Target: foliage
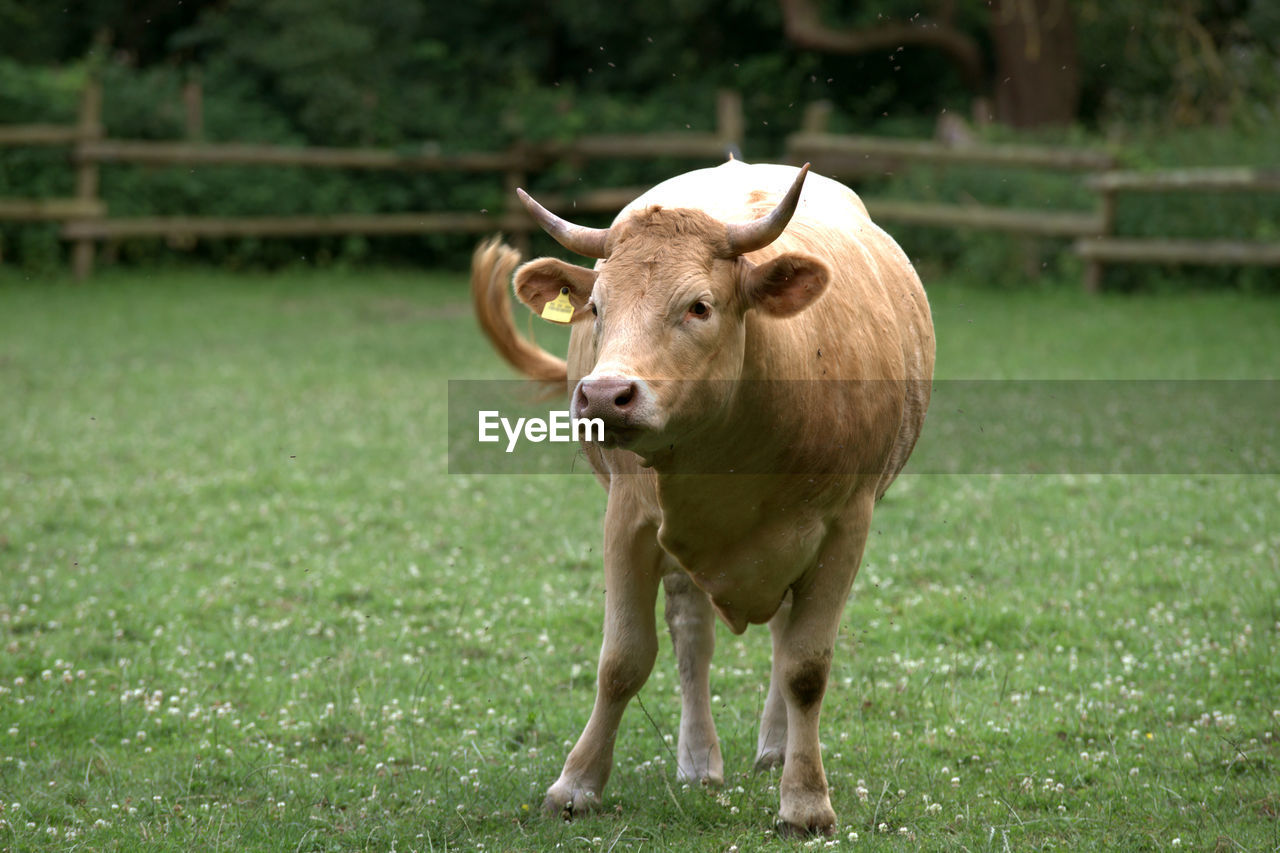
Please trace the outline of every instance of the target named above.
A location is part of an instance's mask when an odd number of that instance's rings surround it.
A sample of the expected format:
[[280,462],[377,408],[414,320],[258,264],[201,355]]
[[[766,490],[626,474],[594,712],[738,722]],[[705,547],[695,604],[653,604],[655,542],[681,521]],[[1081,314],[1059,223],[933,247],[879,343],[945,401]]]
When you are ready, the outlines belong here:
[[1081,68],[1085,71],[1086,111],[1102,124],[1153,125],[1240,124],[1250,128],[1257,122],[1273,122],[1280,107],[1280,73],[1276,70],[1280,52],[1280,9],[1268,0],[1184,0],[1155,7],[1140,0],[1102,2],[1091,0],[1082,4]]
[[[944,57],[926,47],[855,56],[799,51],[785,43],[777,0],[662,0],[617,11],[603,4],[485,0],[459,4],[426,4],[418,0],[190,0],[180,5],[161,1],[77,0],[69,5],[0,0],[0,121],[65,123],[74,117],[79,88],[92,68],[105,82],[104,118],[110,136],[168,140],[183,137],[182,84],[197,78],[204,90],[204,136],[207,140],[493,151],[515,142],[565,139],[591,132],[710,130],[718,87],[743,92],[748,159],[776,159],[810,101],[830,101],[838,130],[930,136],[940,111],[968,115],[973,99]],[[1133,164],[1197,165],[1208,160],[1271,166],[1280,92],[1280,14],[1265,0],[1183,0],[1159,10],[1140,0],[1076,7],[1084,98],[1079,126],[1056,133],[1082,145],[1119,139]],[[110,166],[103,170],[103,192],[112,214],[356,213],[499,208],[502,189],[497,178],[228,168],[165,170]],[[193,252],[204,261],[273,267],[305,258],[351,262],[377,257],[396,262],[465,264],[470,239],[445,236],[407,239],[229,240],[197,245]],[[1032,205],[1079,202],[1080,190],[1028,175],[925,171],[899,176],[885,188],[892,194],[923,199],[982,194]],[[1194,233],[1235,220],[1262,238],[1275,210],[1264,200],[1214,202],[1215,215],[1196,220],[1197,210],[1175,200],[1132,200],[1120,212],[1124,233]],[[1036,263],[1020,242],[993,235],[947,235],[903,229],[904,243],[934,247],[940,263],[977,269],[993,281],[1009,281],[1007,271]],[[534,190],[650,184],[694,162],[569,165],[529,177]],[[71,177],[59,155],[6,149],[0,155],[0,195],[13,197],[64,195]],[[31,271],[56,267],[64,250],[54,225],[4,225],[0,225],[2,257]],[[889,20],[912,21],[922,9],[904,0],[875,5],[830,0],[822,13],[832,25],[867,26]],[[131,241],[109,249],[108,255],[140,264],[168,257],[173,250],[156,241]],[[961,3],[951,23],[985,46],[990,13]],[[1039,252],[1064,275],[1074,262],[1052,244]],[[1267,270],[1244,276],[1265,286]]]
[[[600,489],[591,476],[467,477],[444,473],[445,379],[508,375],[470,322],[461,277],[414,273],[177,274],[162,269],[143,276],[112,271],[92,288],[0,282],[0,432],[9,438],[0,470],[0,845],[26,849],[533,850],[796,850],[771,836],[778,775],[749,772],[768,665],[768,632],[718,633],[712,681],[728,776],[723,791],[686,790],[676,782],[671,754],[679,703],[669,645],[622,726],[604,814],[568,825],[538,815],[539,800],[589,711],[601,616]],[[841,824],[837,843],[933,849],[1169,849],[1271,849],[1276,845],[1280,579],[1276,476],[914,476],[898,481],[878,510],[876,530],[850,602],[823,716],[826,763]],[[952,278],[931,283],[942,377],[1278,377],[1273,304],[1238,294],[1087,299],[1074,290],[1001,294]]]
[[0,114],[7,123],[36,123],[73,122],[75,117],[75,107],[86,78],[86,69],[81,65],[62,67],[26,66],[0,54]]
[[[81,0],[60,6],[16,0],[0,4],[0,54],[26,64],[66,64],[92,54],[131,68],[165,66],[201,69],[214,91],[247,90],[313,142],[396,145],[406,140],[462,138],[487,148],[515,129],[502,114],[533,116],[513,94],[556,89],[633,101],[689,101],[689,93],[727,86],[746,91],[757,113],[777,122],[789,104],[825,97],[866,123],[888,114],[933,117],[941,106],[966,111],[969,97],[943,55],[914,47],[879,57],[805,53],[786,45],[777,0],[668,0],[629,7],[624,15],[607,6],[558,0],[532,5],[514,0],[485,0],[444,6],[412,0],[228,0],[193,0],[177,5],[161,0]],[[1268,0],[1184,0],[1155,9],[1142,0],[1076,4],[1086,124],[1251,120],[1275,111],[1280,82],[1275,66],[1280,38],[1280,14]],[[889,21],[910,22],[931,14],[986,45],[991,13],[979,6],[924,8],[907,0],[876,4],[827,0],[822,16],[834,26],[872,26]]]

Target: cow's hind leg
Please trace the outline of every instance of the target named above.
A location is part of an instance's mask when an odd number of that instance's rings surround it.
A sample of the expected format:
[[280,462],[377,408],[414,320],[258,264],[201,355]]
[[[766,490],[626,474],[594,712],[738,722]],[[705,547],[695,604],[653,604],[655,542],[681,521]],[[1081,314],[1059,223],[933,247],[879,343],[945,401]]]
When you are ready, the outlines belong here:
[[586,727],[568,756],[559,779],[548,789],[543,807],[547,813],[566,817],[600,808],[602,792],[611,771],[614,743],[625,707],[647,680],[657,655],[655,609],[662,553],[656,541],[656,530],[635,521],[640,515],[630,503],[612,494],[606,510],[604,552],[606,586],[603,640],[598,667],[595,703]]
[[791,597],[789,593],[769,623],[773,648],[770,681],[759,730],[757,751],[754,766],[757,772],[774,769],[784,764],[787,733],[787,711],[781,685],[782,677],[779,668],[781,658],[779,650],[791,612]]
[[678,745],[678,778],[682,781],[713,785],[723,785],[723,762],[710,706],[709,670],[715,642],[715,614],[705,593],[696,586],[686,573],[667,560],[665,568],[669,570],[663,580],[666,597],[666,620],[673,642],[680,677],[682,709]]
[[775,647],[774,670],[780,678],[780,687],[786,709],[787,723],[785,762],[780,782],[780,830],[792,833],[833,833],[836,818],[830,803],[819,738],[819,718],[840,619],[865,543],[875,496],[869,493],[856,500],[840,523],[832,529],[813,568],[792,589],[792,606]]

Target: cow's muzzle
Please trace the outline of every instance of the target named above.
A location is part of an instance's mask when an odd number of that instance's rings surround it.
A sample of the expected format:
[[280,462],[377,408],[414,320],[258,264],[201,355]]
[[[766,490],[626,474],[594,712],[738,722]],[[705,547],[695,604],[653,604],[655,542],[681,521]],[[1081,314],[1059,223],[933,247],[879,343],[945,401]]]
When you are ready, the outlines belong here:
[[605,433],[604,445],[627,447],[642,433],[654,426],[652,393],[643,380],[623,375],[590,375],[580,380],[573,394],[571,413],[575,419],[598,419],[603,422]]

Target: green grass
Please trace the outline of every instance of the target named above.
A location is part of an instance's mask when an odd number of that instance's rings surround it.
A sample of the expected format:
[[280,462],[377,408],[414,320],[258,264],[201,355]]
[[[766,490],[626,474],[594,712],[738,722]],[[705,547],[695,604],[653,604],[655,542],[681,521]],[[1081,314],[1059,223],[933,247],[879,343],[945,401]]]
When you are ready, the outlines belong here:
[[[622,726],[604,814],[567,825],[538,815],[538,804],[590,710],[603,588],[598,560],[603,493],[589,476],[460,476],[444,473],[446,380],[508,376],[470,321],[461,275],[297,272],[278,276],[180,272],[104,275],[89,283],[0,281],[0,849],[183,850],[747,850],[823,846],[911,849],[1277,849],[1280,835],[1280,478],[1272,476],[904,476],[883,503],[845,621],[823,717],[826,764],[841,825],[833,841],[785,842],[771,836],[778,775],[749,773],[767,672],[768,632],[720,633],[712,685],[728,775],[723,791],[684,790],[675,780],[673,750],[679,707],[669,647]],[[1241,294],[1088,298],[1071,290],[1006,293],[932,281],[941,378],[1280,378],[1280,303]]]

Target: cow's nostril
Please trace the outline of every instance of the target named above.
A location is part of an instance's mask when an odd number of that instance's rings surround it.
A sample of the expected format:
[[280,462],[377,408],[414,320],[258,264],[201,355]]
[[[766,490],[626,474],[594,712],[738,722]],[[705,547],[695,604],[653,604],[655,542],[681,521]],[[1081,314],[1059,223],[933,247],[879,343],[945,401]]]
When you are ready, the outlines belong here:
[[627,406],[634,399],[635,391],[635,385],[629,383],[622,392],[615,397],[614,402],[617,407],[621,408]]

